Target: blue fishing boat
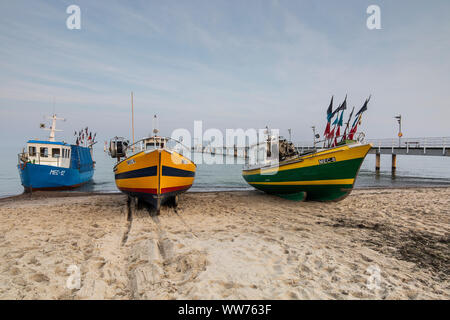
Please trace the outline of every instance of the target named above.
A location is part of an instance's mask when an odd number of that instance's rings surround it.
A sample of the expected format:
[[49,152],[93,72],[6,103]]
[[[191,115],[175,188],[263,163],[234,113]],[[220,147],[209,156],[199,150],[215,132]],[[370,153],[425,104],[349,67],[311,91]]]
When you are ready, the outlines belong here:
[[37,190],[60,190],[76,188],[91,180],[94,173],[95,162],[93,160],[93,151],[92,147],[95,143],[95,136],[88,132],[87,128],[80,131],[76,140],[76,144],[55,141],[55,132],[60,130],[56,130],[56,120],[65,120],[54,115],[49,119],[52,119],[52,126],[47,129],[43,123],[40,127],[50,131],[50,136],[48,141],[42,140],[28,140],[26,149],[18,155],[18,168],[21,179],[21,183],[26,191]]

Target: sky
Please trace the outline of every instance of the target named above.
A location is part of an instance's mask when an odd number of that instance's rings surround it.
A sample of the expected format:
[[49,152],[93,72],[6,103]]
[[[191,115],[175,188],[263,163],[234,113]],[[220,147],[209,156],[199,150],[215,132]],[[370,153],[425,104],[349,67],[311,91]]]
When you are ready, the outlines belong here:
[[[39,123],[54,112],[68,120],[57,125],[64,131],[56,135],[71,142],[74,130],[89,126],[101,142],[117,135],[131,138],[131,111],[130,92],[134,91],[135,137],[144,137],[152,131],[152,115],[158,114],[161,134],[169,136],[174,129],[185,128],[192,131],[194,120],[203,120],[203,128],[278,128],[281,134],[287,136],[287,129],[292,127],[293,141],[312,141],[311,126],[315,125],[322,134],[326,123],[326,111],[332,94],[337,105],[348,93],[348,106],[359,109],[368,96],[373,95],[361,127],[368,138],[396,138],[398,127],[394,116],[401,114],[403,118],[403,133],[405,137],[450,136],[448,121],[450,117],[450,2],[446,0],[425,1],[399,0],[394,1],[362,0],[328,1],[275,0],[135,1],[12,1],[0,0],[0,134],[3,142],[19,148],[30,138],[44,138],[48,133],[39,129]],[[73,3],[81,8],[81,30],[69,30],[66,26],[66,8]],[[381,8],[381,30],[369,30],[366,25],[368,6],[374,4]]]

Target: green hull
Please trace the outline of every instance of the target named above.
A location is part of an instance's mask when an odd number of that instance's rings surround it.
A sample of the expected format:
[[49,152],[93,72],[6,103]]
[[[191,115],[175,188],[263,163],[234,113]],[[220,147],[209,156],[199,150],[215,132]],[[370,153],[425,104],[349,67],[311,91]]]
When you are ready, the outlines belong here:
[[294,201],[304,201],[306,198],[306,193],[304,192],[299,192],[299,193],[281,194],[276,194],[279,196],[286,199]]
[[[285,170],[281,170],[272,175],[265,175],[257,174],[243,175],[244,179],[252,186],[267,193],[285,197],[303,192],[306,193],[306,200],[323,201],[332,201],[341,200],[352,191],[355,179],[358,173],[365,156],[364,157],[325,164],[315,165]],[[342,181],[343,179],[352,183],[336,184],[336,181]],[[291,182],[300,184],[281,184]],[[281,169],[284,164],[280,164]]]

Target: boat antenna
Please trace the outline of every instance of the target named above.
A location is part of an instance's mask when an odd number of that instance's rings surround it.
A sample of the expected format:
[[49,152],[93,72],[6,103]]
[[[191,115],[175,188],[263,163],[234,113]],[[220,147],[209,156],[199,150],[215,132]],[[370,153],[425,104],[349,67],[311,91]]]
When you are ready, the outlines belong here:
[[155,137],[158,134],[159,130],[158,131],[157,115],[155,114],[153,118],[153,133]]
[[133,92],[131,92],[131,101],[132,117],[132,137],[133,153],[134,151],[134,141],[135,143],[134,134],[134,109],[133,96]]
[[52,120],[52,124],[50,128],[45,128],[45,124],[43,127],[41,124],[41,128],[42,128],[45,130],[50,131],[49,140],[49,141],[54,142],[55,140],[55,132],[58,131],[60,132],[64,130],[60,130],[56,129],[56,120],[59,120],[66,121],[66,119],[57,117],[54,113],[51,117],[47,117],[47,118]]

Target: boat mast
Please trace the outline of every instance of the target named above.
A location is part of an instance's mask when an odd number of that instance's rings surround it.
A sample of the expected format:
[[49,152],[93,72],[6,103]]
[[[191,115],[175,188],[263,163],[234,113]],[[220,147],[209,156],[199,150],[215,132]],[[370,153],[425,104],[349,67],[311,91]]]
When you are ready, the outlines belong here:
[[134,111],[133,96],[133,92],[131,92],[131,99],[132,115],[132,140],[133,150],[132,150],[134,153],[134,145],[135,141],[134,136]]
[[44,130],[46,130],[50,131],[49,140],[49,141],[54,142],[55,140],[55,132],[58,131],[60,132],[64,130],[57,130],[56,127],[56,120],[60,120],[65,121],[65,119],[63,118],[58,118],[54,113],[51,117],[47,117],[48,119],[52,119],[52,124],[50,128],[44,128]]
[[157,119],[157,115],[155,114],[153,118],[153,133],[155,137],[159,131],[158,128]]

